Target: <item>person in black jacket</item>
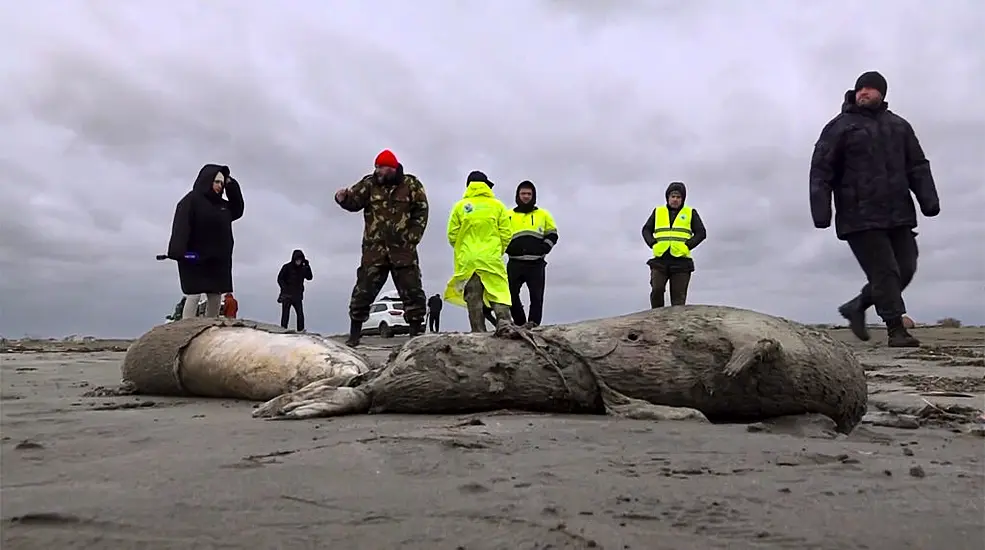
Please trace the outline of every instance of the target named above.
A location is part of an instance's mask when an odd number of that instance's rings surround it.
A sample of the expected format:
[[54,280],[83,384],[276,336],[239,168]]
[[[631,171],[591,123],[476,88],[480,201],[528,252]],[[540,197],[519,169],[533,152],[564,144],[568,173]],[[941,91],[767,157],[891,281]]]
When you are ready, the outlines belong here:
[[918,254],[916,239],[917,216],[911,193],[915,196],[923,216],[934,217],[940,213],[940,202],[928,161],[911,125],[903,118],[889,110],[885,97],[889,85],[880,73],[872,71],[861,74],[853,88],[845,93],[841,113],[825,125],[814,147],[809,178],[811,212],[815,228],[823,229],[831,226],[833,197],[835,210],[834,217],[837,238],[847,242],[868,280],[856,297],[841,306],[838,311],[848,320],[855,336],[864,341],[870,338],[866,325],[865,312],[872,305],[887,327],[888,345],[892,347],[919,347],[919,341],[909,334],[902,321],[906,311],[902,293],[915,274]]
[[232,274],[232,256],[234,245],[232,223],[242,217],[244,212],[244,201],[239,183],[232,177],[227,166],[206,163],[201,169],[191,190],[176,205],[167,257],[177,261],[181,290],[186,296],[182,318],[191,318],[195,316],[200,294],[206,294],[206,317],[218,317],[221,295],[233,291]]
[[435,294],[428,299],[427,306],[428,309],[429,329],[432,333],[436,333],[440,332],[440,316],[443,305],[443,301],[439,294]]
[[642,228],[642,237],[647,246],[653,251],[654,255],[647,263],[650,267],[650,304],[652,309],[665,306],[664,296],[668,282],[670,283],[670,298],[672,306],[685,305],[689,283],[695,268],[691,252],[707,238],[706,228],[696,209],[684,206],[687,192],[685,184],[681,182],[671,182],[665,190],[665,205],[660,205],[653,209]]
[[285,330],[288,326],[291,308],[293,307],[296,315],[296,329],[299,333],[305,330],[305,320],[303,306],[304,280],[310,281],[313,277],[310,265],[302,250],[296,248],[292,253],[291,261],[283,265],[278,274],[277,279],[280,290],[278,301],[282,305],[281,326]]

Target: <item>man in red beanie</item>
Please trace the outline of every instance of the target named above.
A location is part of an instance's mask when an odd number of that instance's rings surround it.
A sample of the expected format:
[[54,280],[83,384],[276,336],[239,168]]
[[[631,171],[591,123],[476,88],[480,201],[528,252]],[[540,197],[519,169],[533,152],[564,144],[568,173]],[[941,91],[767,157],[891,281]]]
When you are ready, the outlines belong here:
[[339,189],[335,195],[336,202],[344,209],[351,212],[363,211],[364,223],[361,260],[349,305],[350,333],[346,344],[353,348],[359,344],[363,325],[368,319],[370,307],[379,294],[387,279],[391,277],[402,301],[411,338],[423,332],[426,309],[426,296],[423,289],[417,249],[427,226],[429,206],[424,186],[416,176],[406,173],[391,150],[383,150],[376,158],[374,172],[365,176],[350,188]]

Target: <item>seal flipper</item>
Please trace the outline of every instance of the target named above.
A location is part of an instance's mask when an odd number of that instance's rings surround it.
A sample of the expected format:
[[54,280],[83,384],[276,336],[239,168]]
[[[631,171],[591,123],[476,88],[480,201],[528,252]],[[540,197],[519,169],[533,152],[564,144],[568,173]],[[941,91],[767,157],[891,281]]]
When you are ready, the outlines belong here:
[[352,414],[368,413],[371,402],[369,394],[361,388],[339,387],[334,380],[319,380],[293,392],[281,395],[259,406],[251,415],[255,418],[266,418],[274,420],[293,419],[303,419],[319,417],[342,416]]
[[670,420],[694,420],[707,423],[708,419],[704,414],[695,409],[684,407],[674,407],[654,404],[646,401],[629,397],[612,389],[606,384],[598,379],[601,394],[607,414],[630,419],[659,421]]
[[761,362],[769,362],[775,360],[782,352],[782,346],[777,340],[766,338],[751,344],[736,346],[729,361],[725,366],[723,370],[726,375],[730,377],[734,377]]

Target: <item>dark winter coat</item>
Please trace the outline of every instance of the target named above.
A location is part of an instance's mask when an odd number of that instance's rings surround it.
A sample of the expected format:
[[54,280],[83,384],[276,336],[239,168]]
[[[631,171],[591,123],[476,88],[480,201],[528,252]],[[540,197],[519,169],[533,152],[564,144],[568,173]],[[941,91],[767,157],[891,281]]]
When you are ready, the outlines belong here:
[[[693,258],[681,258],[673,256],[669,250],[659,257],[652,258],[647,262],[650,266],[665,270],[669,273],[693,272],[695,268]],[[691,219],[691,225],[692,237],[684,244],[692,251],[707,238],[706,228],[697,210],[692,208]],[[650,215],[644,224],[641,231],[644,242],[652,249],[655,243],[654,235],[655,225],[655,208],[650,210]],[[685,204],[687,191],[685,185],[681,182],[671,182],[665,191],[665,201],[672,191],[678,191],[682,198],[681,206]],[[681,208],[670,208],[668,204],[669,218],[673,224]]]
[[917,226],[917,217],[911,193],[915,196],[923,214],[929,217],[936,216],[940,210],[939,198],[929,164],[912,127],[906,120],[889,110],[885,102],[875,109],[856,105],[854,90],[849,90],[845,95],[842,111],[823,128],[815,145],[810,168],[810,205],[815,228],[827,228],[831,225],[833,197],[837,238],[844,240],[851,234],[867,230]]
[[432,314],[440,314],[443,304],[442,298],[438,295],[433,295],[428,299],[427,306],[429,310]]
[[[181,289],[184,294],[194,295],[203,293],[220,294],[233,291],[232,274],[232,256],[234,244],[232,222],[241,218],[244,211],[244,203],[240,187],[237,181],[229,176],[229,167],[208,163],[200,171],[192,189],[177,203],[168,250],[168,257],[177,260]],[[226,177],[225,193],[228,201],[211,189],[216,174],[221,171]],[[198,260],[185,260],[185,254],[191,252],[198,253]]]
[[[295,249],[292,254],[292,258],[290,262],[284,264],[278,273],[277,280],[280,290],[280,297],[282,301],[286,299],[293,300],[302,300],[304,291],[304,280],[310,281],[313,277],[310,265],[301,249]],[[302,261],[300,265],[294,263],[298,260]]]

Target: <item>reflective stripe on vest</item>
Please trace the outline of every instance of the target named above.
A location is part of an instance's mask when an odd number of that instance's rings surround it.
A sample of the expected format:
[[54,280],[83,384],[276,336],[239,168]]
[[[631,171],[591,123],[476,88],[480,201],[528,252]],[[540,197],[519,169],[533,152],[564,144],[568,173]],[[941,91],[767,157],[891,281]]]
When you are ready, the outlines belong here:
[[[546,229],[546,216],[542,210],[538,209],[528,213],[522,213],[510,211],[512,233],[511,242],[517,240],[530,240],[539,243],[545,243],[548,247],[553,246],[553,242],[545,238],[549,232]],[[544,254],[528,254],[524,255],[514,255],[508,256],[512,259],[521,260],[536,260],[544,258]]]
[[690,251],[685,243],[693,236],[691,228],[692,207],[683,206],[678,213],[672,227],[669,217],[669,209],[665,204],[655,209],[654,237],[655,241],[652,251],[655,257],[662,256],[669,250],[673,257],[690,258]]

